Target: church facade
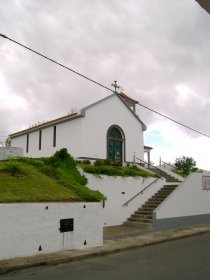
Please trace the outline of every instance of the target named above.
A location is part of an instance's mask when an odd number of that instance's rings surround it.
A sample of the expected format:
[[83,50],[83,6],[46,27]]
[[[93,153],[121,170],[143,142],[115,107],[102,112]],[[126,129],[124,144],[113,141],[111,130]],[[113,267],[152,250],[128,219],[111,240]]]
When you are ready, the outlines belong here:
[[75,158],[102,159],[109,159],[115,161],[128,162],[132,162],[135,156],[143,160],[144,158],[144,148],[143,133],[146,129],[145,125],[135,113],[135,107],[138,102],[129,97],[123,93],[114,93],[84,108],[78,113],[71,114],[33,127],[10,135],[12,147],[18,147],[23,148],[23,152],[24,156],[37,158],[42,157],[48,157],[52,155],[58,150],[62,148],[67,148],[68,152]]

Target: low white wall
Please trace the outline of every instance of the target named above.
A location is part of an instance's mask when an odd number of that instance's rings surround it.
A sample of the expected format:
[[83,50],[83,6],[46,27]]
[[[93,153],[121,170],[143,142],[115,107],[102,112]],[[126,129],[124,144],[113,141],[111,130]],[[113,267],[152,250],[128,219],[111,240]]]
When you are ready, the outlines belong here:
[[18,147],[0,147],[0,160],[3,160],[14,157],[19,157],[23,156],[23,149]]
[[98,190],[104,194],[108,198],[103,209],[103,218],[104,226],[120,225],[127,220],[128,217],[132,214],[140,207],[156,192],[162,187],[165,182],[166,181],[162,179],[158,179],[158,181],[152,185],[141,194],[139,195],[128,204],[128,206],[124,206],[122,205],[142,190],[157,178],[144,178],[140,177],[136,178],[132,177],[112,177],[103,175],[99,178],[91,174],[85,173],[85,175],[88,179],[88,187],[94,190]]
[[210,172],[207,173],[193,173],[187,177],[167,199],[154,211],[157,219],[163,219],[181,217],[193,216],[210,214],[210,190],[203,190],[202,183],[202,175],[210,176]]
[[[7,259],[16,257],[36,255],[42,253],[47,253],[73,249],[80,249],[89,247],[100,246],[103,244],[102,203],[23,203],[15,204],[0,204],[0,259]],[[70,232],[61,233],[59,229],[60,227],[60,219],[66,219],[69,218],[74,218],[74,230]],[[42,251],[38,251],[41,245]]]

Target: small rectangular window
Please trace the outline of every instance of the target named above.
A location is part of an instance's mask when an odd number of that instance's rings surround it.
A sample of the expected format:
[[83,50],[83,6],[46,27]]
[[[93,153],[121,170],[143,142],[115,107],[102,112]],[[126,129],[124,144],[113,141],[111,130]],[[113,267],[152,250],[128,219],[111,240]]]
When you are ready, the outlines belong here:
[[53,147],[56,147],[56,126],[54,126],[53,129]]
[[39,130],[39,150],[41,150],[41,146],[42,142],[41,144],[42,140],[42,130]]
[[29,134],[27,134],[26,139],[26,153],[28,153],[29,149]]

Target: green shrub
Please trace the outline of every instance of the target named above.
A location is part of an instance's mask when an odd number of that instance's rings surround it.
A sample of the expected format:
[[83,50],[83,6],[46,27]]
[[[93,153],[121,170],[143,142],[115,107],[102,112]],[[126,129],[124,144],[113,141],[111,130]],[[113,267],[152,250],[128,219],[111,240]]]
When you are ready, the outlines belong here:
[[100,166],[104,165],[104,160],[97,159],[94,163],[95,166]]
[[86,187],[82,186],[84,187],[79,187],[76,192],[78,194],[79,194],[82,199],[86,201],[100,201],[108,199],[102,194],[98,191],[91,190]]
[[113,162],[109,159],[106,159],[102,162],[104,162],[104,165],[111,165],[112,163]]
[[63,148],[58,151],[52,156],[48,159],[48,164],[50,164],[55,167],[62,166],[74,167],[76,166],[76,162],[73,157],[69,154],[66,148]]
[[129,166],[129,167],[134,169],[137,170],[139,168],[135,165],[131,165],[133,166]]
[[[61,185],[72,190],[77,196],[79,196],[81,201],[94,201],[92,202],[104,200],[107,198],[104,195],[97,191],[93,191],[86,187],[87,182],[88,182],[87,178],[83,175],[81,175],[76,166],[76,162],[72,156],[68,152],[65,148],[58,151],[52,156],[49,158],[31,159],[33,158],[22,158],[19,160],[35,166],[42,172],[51,177],[55,178],[58,182]],[[87,161],[85,166],[92,166]]]
[[103,159],[97,159],[94,163],[95,166],[106,166],[104,165],[109,166],[122,166],[122,162],[118,160],[114,161],[110,160],[111,159],[107,159],[101,160]]
[[114,161],[110,164],[113,166],[122,166],[122,162],[118,160]]
[[146,171],[141,169],[137,167],[127,167],[102,165],[94,166],[96,165],[81,165],[81,167],[83,170],[85,172],[93,174],[97,176],[101,175],[114,176],[123,176],[142,177],[158,177],[158,176]]
[[6,162],[5,165],[6,168],[4,169],[7,171],[13,176],[22,175],[24,174],[24,172],[21,167],[19,163],[13,160],[10,160]]
[[87,159],[85,160],[83,160],[82,163],[85,164],[91,164],[91,161]]
[[192,172],[196,172],[197,170],[196,165],[196,161],[191,157],[181,156],[183,157],[176,158],[175,163],[175,168],[176,172],[180,174],[185,177],[189,175]]

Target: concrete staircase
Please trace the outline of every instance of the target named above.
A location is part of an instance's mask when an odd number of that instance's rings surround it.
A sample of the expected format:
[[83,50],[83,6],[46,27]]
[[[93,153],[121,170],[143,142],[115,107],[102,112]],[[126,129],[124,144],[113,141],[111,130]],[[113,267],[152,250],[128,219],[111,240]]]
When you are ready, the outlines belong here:
[[165,185],[156,193],[148,200],[136,211],[134,213],[130,218],[128,218],[124,225],[138,227],[144,229],[144,228],[148,228],[152,226],[153,217],[153,213],[154,209],[158,207],[160,203],[164,201],[169,195],[171,193],[175,190],[178,185],[174,185],[170,184],[172,185]]
[[170,183],[174,182],[172,183],[178,183],[182,182],[180,181],[176,178],[170,175],[164,171],[160,169],[153,167],[149,168],[150,171],[160,176],[165,178],[167,183],[171,182]]
[[136,211],[128,218],[126,222],[123,223],[123,225],[132,226],[144,229],[152,227],[153,217],[153,211],[171,194],[176,188],[179,184],[180,181],[172,176],[163,171],[159,169],[154,168],[150,168],[150,172],[151,171],[165,178],[168,184],[165,185],[147,201]]

